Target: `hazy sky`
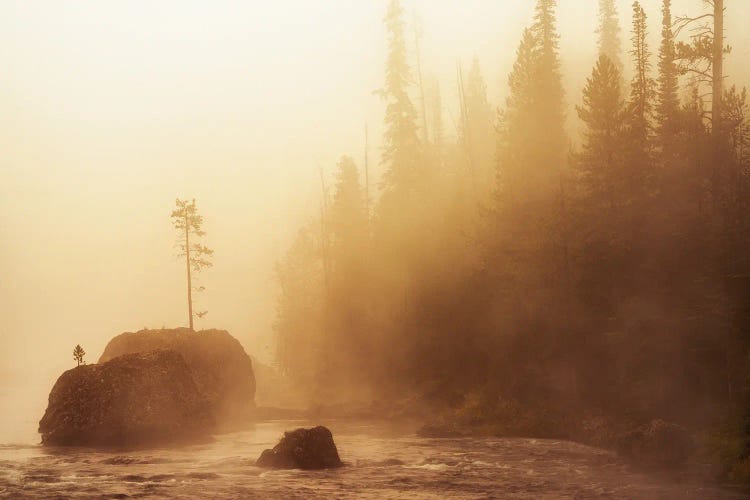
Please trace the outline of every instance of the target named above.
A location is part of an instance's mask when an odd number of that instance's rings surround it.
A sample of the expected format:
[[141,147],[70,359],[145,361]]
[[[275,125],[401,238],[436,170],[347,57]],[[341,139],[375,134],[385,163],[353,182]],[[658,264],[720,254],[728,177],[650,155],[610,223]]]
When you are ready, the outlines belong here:
[[[382,85],[385,39],[382,23],[386,0],[162,1],[0,1],[0,373],[41,371],[56,374],[73,365],[71,349],[80,342],[94,362],[111,336],[126,330],[186,324],[183,264],[174,257],[174,234],[169,217],[176,197],[196,198],[208,232],[206,243],[215,250],[215,266],[202,276],[207,292],[197,298],[198,308],[210,311],[196,326],[225,328],[240,339],[251,354],[268,359],[273,349],[271,332],[275,305],[274,264],[301,223],[318,208],[318,165],[330,172],[339,154],[352,154],[361,165],[364,122],[370,122],[373,164],[382,122],[382,101],[372,93]],[[409,21],[416,10],[423,31],[424,71],[440,79],[448,129],[456,109],[455,61],[479,57],[493,102],[499,104],[520,35],[532,14],[532,0],[405,0]],[[594,59],[596,0],[560,0],[561,50],[569,105],[579,102],[578,90]],[[750,60],[748,31],[738,29],[750,19],[750,1],[728,0],[727,36],[734,47],[728,72]],[[653,42],[660,31],[659,1],[646,0]],[[629,39],[630,0],[619,1],[624,47]],[[675,14],[700,12],[702,0],[675,0]]]

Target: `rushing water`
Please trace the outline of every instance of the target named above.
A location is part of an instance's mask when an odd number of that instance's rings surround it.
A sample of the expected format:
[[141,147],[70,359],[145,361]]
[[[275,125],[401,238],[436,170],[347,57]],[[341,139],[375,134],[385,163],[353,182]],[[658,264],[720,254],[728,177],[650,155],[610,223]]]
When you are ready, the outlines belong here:
[[34,444],[0,445],[0,497],[17,498],[319,498],[426,498],[447,497],[470,498],[565,498],[706,499],[742,498],[740,493],[705,485],[684,477],[663,478],[634,471],[609,452],[565,441],[526,439],[420,439],[406,429],[392,429],[381,423],[326,422],[332,431],[345,467],[322,471],[274,471],[256,468],[253,463],[262,450],[275,444],[283,431],[310,423],[287,421],[259,423],[245,431],[217,436],[211,443],[168,449],[106,452],[84,449],[44,448]]

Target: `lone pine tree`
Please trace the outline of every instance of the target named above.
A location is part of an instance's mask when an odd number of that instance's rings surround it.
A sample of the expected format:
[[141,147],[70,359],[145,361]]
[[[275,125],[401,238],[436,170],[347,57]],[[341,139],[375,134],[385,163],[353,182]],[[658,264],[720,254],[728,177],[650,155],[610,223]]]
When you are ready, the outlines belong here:
[[79,343],[74,347],[73,354],[74,361],[75,359],[78,367],[82,364],[85,364],[84,357],[86,353]]
[[192,273],[198,273],[207,267],[211,267],[210,258],[213,254],[213,250],[197,241],[206,234],[202,229],[203,217],[198,214],[195,200],[190,201],[177,199],[176,206],[171,215],[174,226],[178,234],[178,245],[180,249],[179,257],[185,257],[187,280],[187,295],[189,322],[189,328],[193,330],[194,317],[203,317],[208,311],[193,312],[193,306],[192,291],[203,291],[203,287],[192,288]]

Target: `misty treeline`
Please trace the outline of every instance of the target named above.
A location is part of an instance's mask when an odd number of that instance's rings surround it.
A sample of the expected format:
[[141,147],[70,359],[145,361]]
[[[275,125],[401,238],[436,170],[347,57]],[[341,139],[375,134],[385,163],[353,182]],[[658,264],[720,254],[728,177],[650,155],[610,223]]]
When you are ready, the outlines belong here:
[[[696,2],[695,20],[672,17],[669,0],[663,0],[662,19],[655,22],[634,2],[629,36],[621,31],[613,0],[601,0],[598,33],[599,55],[580,95],[563,95],[555,0],[536,0],[534,17],[518,44],[504,104],[491,106],[479,64],[457,68],[458,110],[455,139],[445,132],[439,86],[424,86],[420,68],[407,57],[413,47],[400,2],[392,0],[385,15],[388,49],[384,85],[385,125],[377,199],[365,186],[362,166],[346,155],[336,164],[335,185],[325,194],[320,214],[303,227],[277,269],[281,288],[276,326],[278,366],[307,393],[310,403],[376,399],[390,401],[409,398],[451,408],[470,404],[492,415],[498,406],[524,408],[537,415],[612,415],[636,423],[658,416],[696,428],[718,428],[747,404],[750,341],[741,306],[747,307],[750,270],[750,127],[745,93],[724,77],[721,64],[728,53],[723,37],[723,2]],[[573,136],[566,132],[566,100],[573,101],[581,132]],[[659,47],[648,46],[648,30],[661,32]]]

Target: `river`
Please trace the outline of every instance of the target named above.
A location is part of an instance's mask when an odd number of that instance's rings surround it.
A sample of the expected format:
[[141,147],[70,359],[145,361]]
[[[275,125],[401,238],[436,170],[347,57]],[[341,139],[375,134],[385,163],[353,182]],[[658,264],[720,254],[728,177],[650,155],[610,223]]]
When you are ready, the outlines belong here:
[[87,449],[43,448],[37,444],[38,438],[30,432],[18,433],[12,444],[0,444],[0,498],[300,498],[495,498],[540,499],[548,498],[713,499],[746,498],[741,493],[704,484],[685,476],[662,477],[633,470],[610,452],[570,442],[553,440],[488,438],[430,439],[416,437],[410,428],[394,428],[384,423],[340,421],[324,422],[332,431],[345,467],[336,470],[314,471],[276,471],[257,468],[253,463],[263,449],[274,446],[283,431],[311,423],[298,421],[273,421],[257,424],[243,431],[216,436],[210,443],[175,448],[138,451],[99,451]]

